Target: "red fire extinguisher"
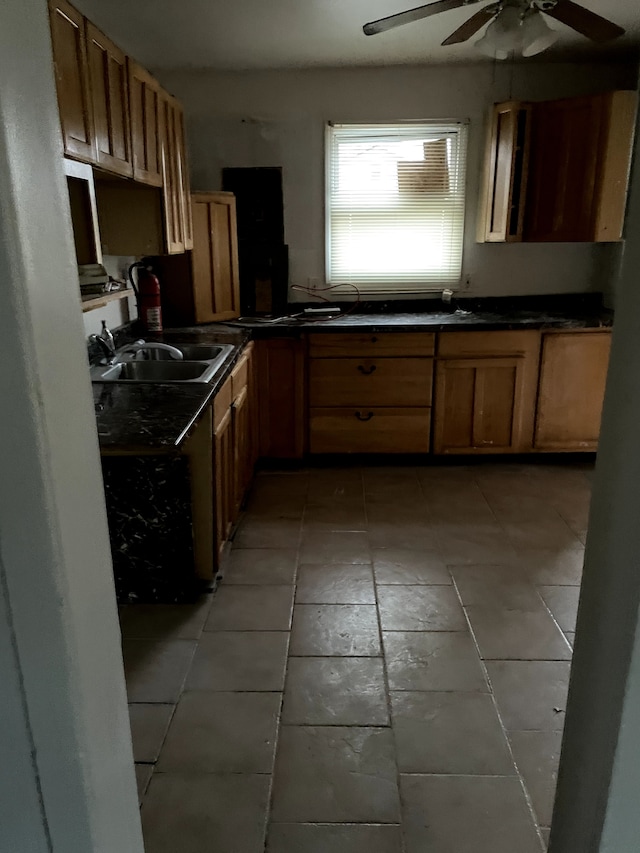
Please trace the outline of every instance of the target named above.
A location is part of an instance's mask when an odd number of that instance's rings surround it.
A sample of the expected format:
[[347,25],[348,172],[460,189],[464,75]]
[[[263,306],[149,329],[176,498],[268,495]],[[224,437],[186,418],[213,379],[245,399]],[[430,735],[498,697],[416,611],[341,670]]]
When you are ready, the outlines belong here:
[[[163,330],[159,280],[149,265],[144,261],[133,263],[129,269],[129,278],[137,298],[139,317],[146,331],[151,332],[158,332]],[[133,269],[137,269],[137,288],[133,278]]]

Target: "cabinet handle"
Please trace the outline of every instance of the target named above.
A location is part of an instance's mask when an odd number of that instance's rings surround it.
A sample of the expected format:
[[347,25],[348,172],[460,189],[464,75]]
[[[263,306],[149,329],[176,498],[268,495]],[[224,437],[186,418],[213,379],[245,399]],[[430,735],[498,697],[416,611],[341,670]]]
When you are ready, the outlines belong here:
[[372,419],[374,414],[373,412],[369,412],[365,415],[364,416],[361,412],[357,411],[355,415],[357,419],[364,422],[368,421]]
[[372,344],[373,343],[376,343],[378,340],[379,339],[375,336],[374,335],[371,339]]
[[376,366],[374,365],[373,365],[369,367],[368,368],[362,365],[358,365],[358,370],[364,375],[370,375],[376,370]]

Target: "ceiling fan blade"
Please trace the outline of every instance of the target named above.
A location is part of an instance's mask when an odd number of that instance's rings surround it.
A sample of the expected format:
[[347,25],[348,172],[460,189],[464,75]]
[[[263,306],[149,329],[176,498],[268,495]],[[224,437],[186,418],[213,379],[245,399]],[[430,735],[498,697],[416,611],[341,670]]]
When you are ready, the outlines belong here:
[[493,4],[482,9],[470,18],[444,41],[442,43],[443,46],[458,44],[466,41],[478,32],[496,13],[496,8]]
[[458,8],[473,3],[480,2],[480,0],[437,0],[439,1],[422,6],[365,24],[363,28],[365,35],[374,35],[405,24],[412,22],[443,12]]
[[567,25],[588,38],[596,42],[605,42],[616,38],[626,33],[623,28],[570,0],[558,0],[557,5],[551,9],[541,8],[546,14]]

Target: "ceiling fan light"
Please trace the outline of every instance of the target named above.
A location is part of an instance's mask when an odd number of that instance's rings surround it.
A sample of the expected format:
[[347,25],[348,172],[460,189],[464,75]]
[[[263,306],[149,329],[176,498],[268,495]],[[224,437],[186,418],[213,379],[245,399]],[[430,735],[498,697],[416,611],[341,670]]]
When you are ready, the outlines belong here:
[[506,6],[488,26],[483,37],[474,46],[485,55],[501,60],[507,59],[511,53],[520,49],[522,45],[522,17],[519,8],[512,6]]
[[525,57],[533,56],[542,52],[550,47],[557,41],[559,34],[553,29],[548,26],[539,10],[525,16],[521,27],[522,37],[522,55]]

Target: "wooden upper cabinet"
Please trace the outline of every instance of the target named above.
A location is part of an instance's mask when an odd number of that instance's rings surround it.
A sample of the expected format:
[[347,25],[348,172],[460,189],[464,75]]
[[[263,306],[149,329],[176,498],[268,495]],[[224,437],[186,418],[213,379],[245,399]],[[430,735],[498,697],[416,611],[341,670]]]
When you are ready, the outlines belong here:
[[133,171],[134,180],[156,187],[162,186],[163,175],[162,169],[161,110],[161,86],[143,67],[128,57],[129,98]]
[[96,163],[107,170],[128,177],[133,176],[133,168],[129,105],[127,62],[125,54],[91,23],[86,21],[86,39],[91,95],[94,119]]
[[601,95],[538,103],[534,105],[530,168],[525,225],[525,239],[529,241],[616,241],[621,239],[624,219],[638,95],[634,92],[619,91]]
[[495,104],[492,114],[485,161],[485,171],[479,215],[478,242],[516,242],[522,239],[530,145],[531,105],[518,102]]
[[230,193],[195,193],[192,197],[194,229],[194,243],[192,261],[194,307],[196,322],[209,322],[239,317],[239,284],[236,209],[235,197]]
[[84,18],[76,9],[64,0],[51,0],[49,5],[54,64],[59,108],[65,154],[70,157],[90,162],[95,162],[94,128],[87,59],[85,25]]
[[536,450],[551,451],[592,451],[597,449],[611,343],[611,333],[607,330],[588,332],[577,331],[560,333],[548,333],[543,336],[542,352],[534,446]]
[[182,108],[177,100],[166,92],[161,92],[161,119],[162,165],[166,244],[168,254],[180,253],[193,246],[192,218],[188,171],[184,138],[184,124]]

